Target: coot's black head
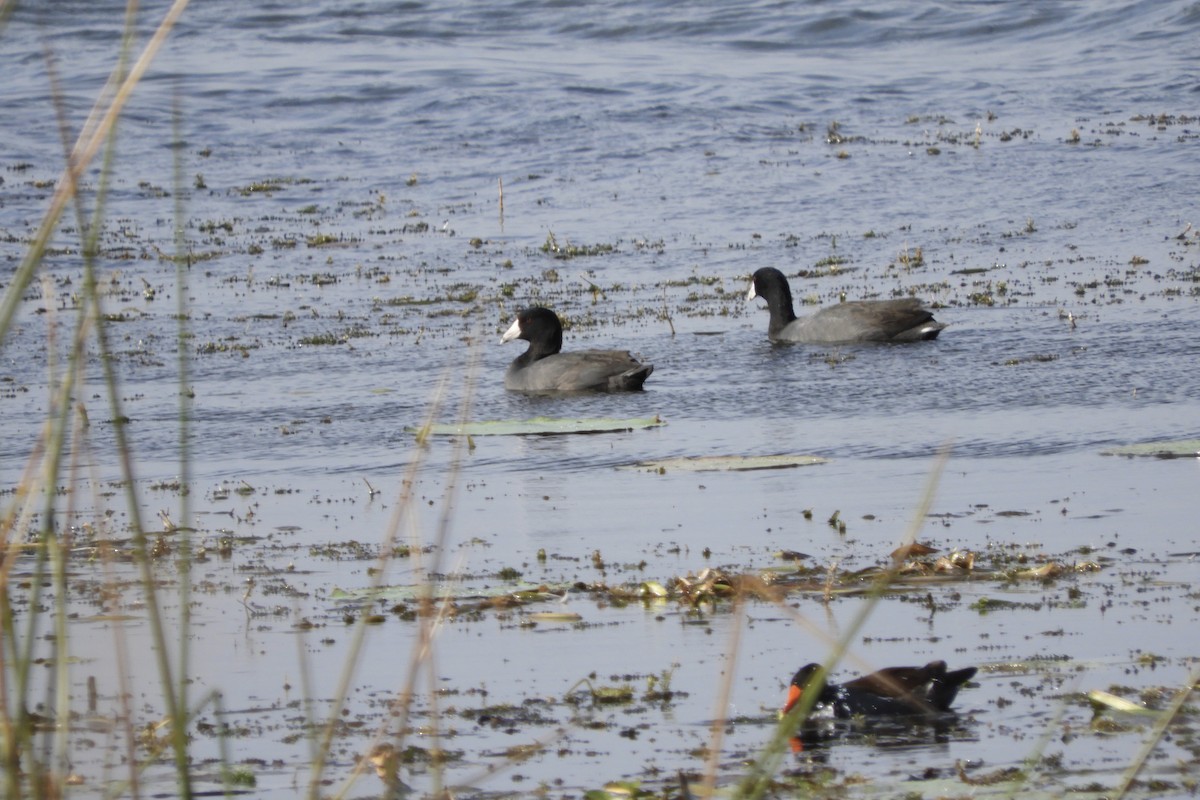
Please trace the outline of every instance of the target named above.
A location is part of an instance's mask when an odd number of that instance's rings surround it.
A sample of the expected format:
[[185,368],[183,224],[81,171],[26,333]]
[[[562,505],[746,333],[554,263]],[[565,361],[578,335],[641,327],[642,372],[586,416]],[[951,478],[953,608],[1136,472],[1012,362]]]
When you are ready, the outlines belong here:
[[558,317],[552,310],[542,307],[530,307],[521,311],[502,337],[502,344],[517,338],[530,342],[529,353],[533,360],[560,352],[562,345],[562,326]]
[[747,294],[747,301],[761,296],[766,300],[773,318],[778,317],[779,322],[786,324],[796,318],[793,308],[793,299],[787,279],[781,271],[773,267],[759,268],[753,275],[750,288]]

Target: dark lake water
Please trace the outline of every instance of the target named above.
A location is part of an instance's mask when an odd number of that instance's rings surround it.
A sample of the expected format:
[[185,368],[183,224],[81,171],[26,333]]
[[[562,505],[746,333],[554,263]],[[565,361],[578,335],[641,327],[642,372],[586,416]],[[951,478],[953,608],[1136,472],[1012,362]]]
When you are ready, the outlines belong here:
[[[881,750],[855,739],[828,751],[833,765],[896,785],[917,761],[952,777],[956,759],[985,771],[1020,764],[1049,725],[1067,776],[1038,786],[1112,785],[1141,743],[1138,729],[1103,738],[1073,691],[1182,686],[1196,657],[1197,461],[1101,457],[1111,446],[1200,436],[1200,50],[1200,5],[1194,2],[562,3],[231,3],[192,3],[126,106],[108,171],[95,160],[30,281],[18,270],[64,171],[64,137],[73,142],[121,53],[123,6],[109,2],[22,4],[0,21],[0,293],[11,318],[0,332],[0,486],[5,516],[21,508],[15,487],[36,485],[38,445],[84,304],[80,224],[103,206],[96,265],[120,409],[110,406],[98,341],[89,327],[72,402],[76,413],[57,524],[80,535],[129,535],[111,418],[126,415],[143,519],[183,514],[180,493],[155,487],[180,477],[180,385],[190,397],[190,520],[205,543],[241,536],[233,554],[200,567],[192,656],[198,696],[212,688],[259,733],[239,735],[236,761],[258,759],[259,791],[286,797],[309,779],[295,702],[328,703],[352,638],[342,595],[370,585],[372,561],[336,545],[382,542],[400,502],[404,470],[420,454],[401,539],[429,543],[449,506],[447,538],[436,555],[394,562],[383,584],[412,584],[427,566],[483,593],[507,567],[530,583],[633,585],[718,567],[736,573],[778,567],[777,550],[802,550],[817,565],[859,570],[885,560],[908,527],[943,449],[949,454],[919,538],[949,551],[1020,550],[1034,561],[1106,558],[1100,571],[1045,584],[972,580],[933,585],[934,615],[889,595],[854,640],[844,671],[940,658],[985,667],[959,700],[965,719],[949,740]],[[450,782],[468,783],[512,747],[552,738],[551,751],[477,784],[487,791],[572,793],[618,778],[701,769],[713,715],[736,716],[720,758],[725,782],[763,742],[790,673],[830,645],[779,607],[758,600],[742,611],[614,604],[582,591],[568,596],[585,625],[529,625],[528,608],[446,620],[419,708],[423,724],[445,713]],[[771,264],[788,274],[801,314],[843,299],[922,296],[949,326],[937,341],[908,346],[771,346],[765,309],[744,299],[750,272]],[[628,348],[656,366],[642,394],[531,398],[503,391],[503,369],[521,348],[498,340],[518,309],[548,304],[567,320],[566,348]],[[118,639],[138,654],[149,648],[134,589],[123,598],[133,622],[104,618],[90,588],[126,576],[127,566],[75,563],[74,685],[98,677],[104,714],[116,717],[121,672],[107,656]],[[584,676],[654,676],[671,669],[682,697],[668,708],[604,709],[590,728],[557,707],[508,731],[477,723],[461,709],[560,697]],[[330,773],[345,780],[405,677],[417,625],[392,618],[372,631],[352,682],[352,711],[368,721],[340,747]],[[505,420],[551,417],[664,418],[657,429],[598,435],[476,437],[462,453],[448,437],[419,448],[412,433],[438,396],[441,419]],[[654,457],[813,453],[829,463],[792,470],[661,475],[620,468]],[[851,623],[861,600],[788,597],[812,626],[835,636]],[[75,753],[85,792],[101,792],[111,752]],[[142,47],[167,7],[152,1],[138,11],[134,49]],[[971,603],[999,595],[1029,606],[983,615]],[[8,535],[14,542],[44,519],[40,505]],[[190,266],[175,268],[177,208]],[[402,777],[425,792],[434,772],[421,765]],[[733,669],[730,703],[716,708],[716,686]],[[239,602],[252,576],[256,616]],[[149,688],[138,713],[162,714]],[[1043,668],[1002,668],[1051,654]],[[837,510],[846,533],[824,523]]]

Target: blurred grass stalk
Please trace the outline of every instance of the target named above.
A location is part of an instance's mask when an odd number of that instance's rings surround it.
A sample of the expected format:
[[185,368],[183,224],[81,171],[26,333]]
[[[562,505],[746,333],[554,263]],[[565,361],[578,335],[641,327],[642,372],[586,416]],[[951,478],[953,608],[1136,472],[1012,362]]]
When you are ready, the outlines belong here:
[[[135,478],[96,276],[106,194],[113,170],[116,125],[123,108],[188,3],[176,0],[130,69],[127,59],[132,52],[137,3],[127,5],[124,36],[116,65],[73,147],[68,145],[67,125],[50,55],[46,54],[64,144],[66,164],[44,216],[0,303],[0,352],[5,346],[19,304],[37,272],[68,203],[74,204],[80,236],[84,278],[80,312],[61,369],[57,362],[57,317],[53,312],[53,283],[47,280],[42,293],[48,308],[47,362],[50,394],[45,426],[33,448],[12,503],[0,513],[0,762],[3,766],[4,797],[60,797],[75,778],[70,771],[71,708],[67,562],[72,543],[69,526],[76,510],[74,491],[65,492],[67,507],[59,520],[57,488],[64,475],[66,456],[74,456],[65,478],[67,487],[83,485],[81,455],[87,452],[87,419],[83,404],[73,403],[73,392],[82,373],[88,340],[94,335],[104,373],[130,521],[132,545],[155,646],[156,663],[166,705],[179,797],[192,797],[187,730],[187,598],[184,594],[178,683],[173,676],[136,489]],[[82,177],[103,145],[105,152],[90,220],[79,187]],[[44,662],[53,667],[44,702],[37,698],[31,667]],[[50,614],[50,656],[43,659],[36,647],[46,614]],[[32,550],[31,579],[14,583],[13,571]],[[130,758],[128,787],[137,795],[139,763]],[[117,627],[116,654],[125,677],[124,645]],[[47,582],[53,591],[52,606],[44,608],[40,598]],[[182,216],[176,203],[176,237],[182,243]],[[25,604],[27,618],[19,626],[14,605]],[[132,721],[127,712],[124,723],[132,754]],[[181,317],[181,365],[185,346],[185,326]],[[181,587],[187,587],[186,562]],[[181,404],[181,420],[190,412]],[[45,707],[46,716],[30,710]],[[39,747],[38,732],[47,733]],[[180,456],[186,467],[186,448]]]

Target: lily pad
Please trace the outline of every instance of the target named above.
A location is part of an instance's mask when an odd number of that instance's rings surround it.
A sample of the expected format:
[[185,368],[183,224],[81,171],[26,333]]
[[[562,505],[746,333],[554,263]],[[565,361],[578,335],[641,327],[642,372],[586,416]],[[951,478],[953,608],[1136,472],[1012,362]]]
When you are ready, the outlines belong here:
[[788,468],[826,463],[827,459],[818,456],[781,454],[765,456],[717,456],[683,457],[644,461],[629,465],[623,468],[660,472],[678,471],[683,472],[728,471],[743,471]]
[[1113,455],[1131,457],[1180,458],[1193,458],[1200,457],[1200,439],[1190,439],[1185,440],[1158,442],[1150,442],[1124,446],[1102,451],[1101,455]]
[[[478,436],[499,435],[544,435],[617,432],[656,427],[667,423],[657,415],[652,417],[620,419],[616,418],[601,418],[581,419],[538,417],[526,420],[502,420],[459,423],[439,423],[429,426],[427,433],[431,435],[453,436],[458,435]],[[406,432],[422,434],[422,428],[407,427]]]

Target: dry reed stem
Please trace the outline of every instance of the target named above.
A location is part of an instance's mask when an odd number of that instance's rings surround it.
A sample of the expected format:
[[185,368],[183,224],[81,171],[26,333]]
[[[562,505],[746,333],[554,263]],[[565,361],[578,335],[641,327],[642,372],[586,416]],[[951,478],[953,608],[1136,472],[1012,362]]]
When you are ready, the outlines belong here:
[[[433,579],[449,536],[453,514],[453,498],[457,491],[466,437],[455,437],[449,472],[443,488],[443,504],[433,545],[433,562],[428,568],[422,563],[424,550],[412,499],[419,467],[428,448],[428,431],[440,414],[449,381],[449,369],[436,390],[426,419],[416,437],[417,450],[403,479],[401,497],[386,530],[378,562],[366,595],[370,596],[382,586],[403,521],[407,518],[410,532],[410,555],[416,573],[424,576],[420,604],[418,641],[411,654],[403,684],[390,708],[397,731],[397,741],[402,743],[415,691],[415,685],[422,666],[431,664],[433,643],[449,609],[448,599],[435,606]],[[325,755],[332,743],[333,732],[348,694],[354,665],[364,643],[368,615],[360,614],[328,723],[318,746],[310,779],[310,796],[315,798],[324,764]],[[480,358],[481,335],[473,337],[463,397],[458,415],[464,422],[469,421]],[[337,796],[345,796],[369,760],[364,756],[358,763]],[[436,699],[435,676],[430,666],[430,695]],[[440,792],[441,770],[439,765],[434,778]],[[368,749],[373,749],[381,743],[378,734]]]
[[[327,756],[340,715],[347,699],[357,659],[364,646],[368,614],[360,614],[356,624],[334,697],[333,705],[328,714],[328,719],[313,749],[308,794],[312,800],[318,800]],[[405,516],[413,513],[413,497],[419,468],[423,463],[427,448],[418,445],[400,482],[401,492],[383,539],[378,560],[378,568],[370,572],[371,580],[366,596],[381,586],[387,563]],[[445,398],[448,377],[444,375],[434,393],[422,430],[428,430],[438,416]],[[307,679],[307,663],[301,658],[302,680],[306,698],[311,697],[311,692]],[[418,559],[419,547],[412,550],[412,557]]]
[[[125,75],[125,54],[133,38],[135,2],[127,4],[125,35],[121,56],[73,148],[66,155],[66,165],[37,232],[0,303],[0,349],[25,290],[29,285],[68,202],[74,199],[80,223],[84,216],[77,190],[79,178],[105,141],[109,143],[102,179],[110,175],[114,141],[110,135],[123,108],[182,13],[189,0],[175,0],[130,72]],[[59,405],[53,406],[39,446],[35,446],[29,465],[39,464],[43,487],[47,487],[45,536],[35,570],[40,576],[45,557],[50,557],[56,595],[56,707],[65,715],[69,703],[64,604],[66,600],[65,555],[53,529],[54,479],[58,473],[67,421],[71,408],[69,396],[75,373],[71,368],[63,385]],[[3,725],[9,794],[19,792],[20,739],[24,739],[28,750],[32,733],[23,722],[14,729],[8,704],[7,665],[0,660],[0,680],[4,689]],[[35,495],[33,484],[24,483],[24,493],[18,493],[18,503],[1,523],[6,558],[0,578],[5,627],[13,637],[12,611],[8,601],[11,538],[18,510],[28,523]],[[160,653],[159,664],[174,725],[173,740],[181,794],[187,798],[192,793],[187,773],[186,740],[177,712],[169,662]],[[78,363],[82,340],[92,320],[101,318],[90,254],[94,253],[100,225],[93,224],[84,241],[86,291],[94,317],[85,311],[81,316],[71,360]],[[141,552],[152,626],[161,652],[164,641],[143,548]],[[102,325],[96,331],[106,368],[106,379],[114,407],[119,406]],[[65,147],[68,140],[53,59],[46,57]],[[133,489],[131,463],[121,424],[116,426],[121,460],[130,493]],[[14,639],[13,653],[17,655],[18,695],[24,698],[29,670]],[[65,769],[68,726],[61,726],[55,740],[61,771]],[[36,791],[55,786],[61,776],[40,776],[40,768],[28,777]],[[142,535],[134,497],[129,498],[135,521],[135,536]],[[13,4],[0,6],[0,21],[6,21]],[[28,622],[31,634],[38,618],[33,613]],[[98,223],[104,202],[97,202],[96,219]],[[35,593],[42,581],[34,580]],[[56,348],[51,348],[51,363]],[[33,636],[26,645],[32,647]]]
[[735,620],[730,633],[730,641],[727,650],[726,666],[715,702],[714,716],[711,728],[709,750],[706,762],[703,789],[705,796],[710,797],[715,796],[717,775],[727,718],[726,714],[731,696],[736,664],[740,649],[744,620],[744,594],[740,591],[736,597],[733,611]]

